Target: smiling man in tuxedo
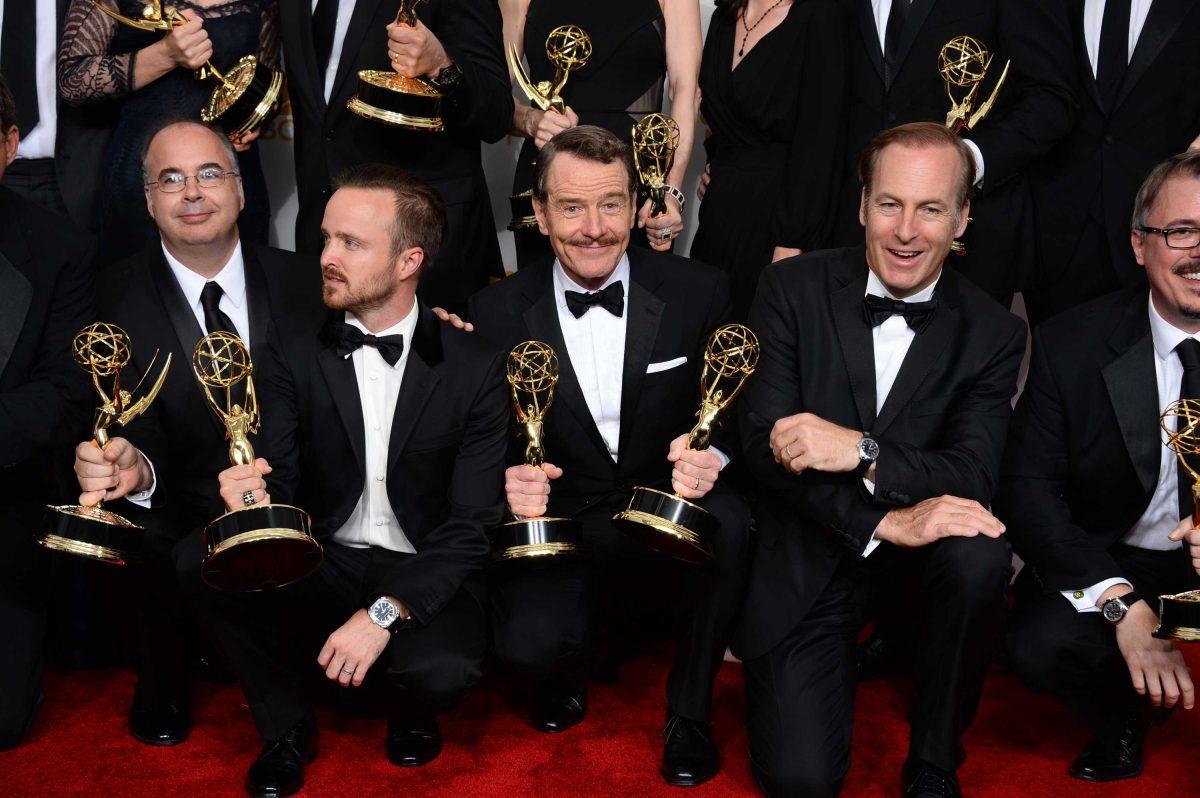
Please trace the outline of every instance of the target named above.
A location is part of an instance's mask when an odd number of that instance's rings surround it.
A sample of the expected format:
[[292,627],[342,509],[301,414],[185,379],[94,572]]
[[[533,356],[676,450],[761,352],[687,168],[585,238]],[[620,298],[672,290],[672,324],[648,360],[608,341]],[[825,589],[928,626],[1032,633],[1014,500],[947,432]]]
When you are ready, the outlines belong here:
[[[727,316],[730,298],[727,277],[707,265],[628,246],[635,213],[636,176],[628,147],[609,132],[589,125],[558,133],[540,152],[534,190],[535,214],[556,255],[555,262],[525,269],[472,297],[472,317],[479,333],[509,347],[530,337],[551,345],[561,366],[555,405],[545,421],[544,439],[549,461],[541,468],[511,464],[505,476],[509,510],[518,517],[567,516],[581,521],[586,556],[576,561],[553,562],[535,572],[495,570],[493,624],[496,652],[503,665],[536,683],[531,709],[535,729],[560,732],[584,719],[590,655],[601,623],[628,635],[630,620],[645,613],[645,585],[664,582],[675,563],[646,550],[611,524],[613,513],[625,508],[633,485],[657,487],[701,504],[720,520],[711,572],[686,571],[676,597],[678,628],[676,657],[669,677],[666,737],[661,773],[668,784],[697,785],[719,772],[719,761],[708,720],[713,682],[727,644],[743,584],[749,525],[747,508],[720,478],[730,443],[719,430],[712,450],[694,451],[685,447],[699,399],[698,384],[706,338]],[[519,449],[512,448],[509,463],[520,462]]]
[[904,775],[906,795],[935,798],[960,795],[955,772],[965,757],[960,740],[974,713],[999,630],[1011,565],[1003,525],[988,512],[1026,337],[1023,323],[944,264],[953,240],[965,227],[975,169],[969,148],[938,123],[915,123],[883,132],[861,154],[861,216],[867,246],[818,252],[774,264],[764,272],[750,322],[762,343],[762,362],[738,410],[744,453],[757,487],[757,547],[734,651],[744,659],[751,762],[755,776],[769,796],[835,796],[849,765],[851,721],[856,681],[853,651],[868,586],[880,578],[896,582],[890,599],[906,607],[916,629],[910,744]]

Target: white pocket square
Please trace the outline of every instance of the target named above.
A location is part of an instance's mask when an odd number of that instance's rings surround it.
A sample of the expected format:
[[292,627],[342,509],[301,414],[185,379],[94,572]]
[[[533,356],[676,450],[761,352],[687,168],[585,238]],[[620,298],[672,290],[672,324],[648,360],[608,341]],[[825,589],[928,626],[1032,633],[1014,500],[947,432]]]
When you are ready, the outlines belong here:
[[646,373],[650,374],[672,369],[687,362],[687,356],[681,356],[679,357],[657,363],[650,363],[647,368]]

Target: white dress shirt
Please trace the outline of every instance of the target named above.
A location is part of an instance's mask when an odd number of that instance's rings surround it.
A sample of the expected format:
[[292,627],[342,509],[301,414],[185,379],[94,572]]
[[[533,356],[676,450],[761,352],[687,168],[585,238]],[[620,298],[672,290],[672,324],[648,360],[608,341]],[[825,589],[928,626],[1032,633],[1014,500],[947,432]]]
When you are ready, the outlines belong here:
[[[892,0],[870,0],[880,42],[881,51],[886,51],[886,30],[892,7]],[[981,186],[984,178],[984,162],[982,152],[976,144],[969,139],[963,139],[973,154],[976,166],[976,180],[975,185]]]
[[[339,0],[334,35],[328,64],[324,76],[324,97],[327,103],[332,93],[344,42],[348,27],[355,8],[356,0]],[[311,8],[314,12],[319,0],[311,0]]]
[[58,30],[57,9],[56,0],[0,0],[0,21],[2,21],[6,2],[36,2],[35,44],[36,86],[39,120],[37,125],[20,140],[17,157],[28,159],[53,158],[55,154],[56,138],[57,104],[56,67]]
[[[399,552],[414,553],[416,549],[407,537],[394,513],[387,491],[388,450],[395,409],[418,318],[418,306],[415,300],[411,312],[396,325],[377,333],[377,337],[398,334],[404,337],[403,354],[394,365],[389,366],[375,347],[363,346],[347,356],[353,363],[362,410],[365,435],[364,491],[349,518],[333,535],[333,539],[342,544],[356,548],[377,547]],[[371,333],[353,314],[347,312],[345,321],[367,333]]]
[[[1097,73],[1100,41],[1105,5],[1105,0],[1085,0],[1083,18],[1085,44],[1089,61],[1094,75]],[[1152,4],[1152,0],[1131,0],[1129,32],[1126,62],[1131,58]]]
[[[1169,540],[1168,536],[1181,520],[1178,501],[1177,457],[1166,444],[1166,432],[1161,432],[1162,441],[1157,484],[1149,504],[1139,519],[1120,541],[1124,544],[1138,548],[1161,551],[1179,549],[1183,543]],[[1177,329],[1160,316],[1150,299],[1148,303],[1160,413],[1178,399],[1183,375],[1183,367],[1174,347],[1187,338],[1200,338]],[[1130,584],[1125,579],[1113,576],[1087,588],[1061,592],[1080,612],[1098,612],[1096,602],[1108,587],[1119,584]]]
[[[872,330],[876,385],[876,415],[880,412],[888,396],[917,332],[910,328],[903,316],[894,315]],[[868,270],[868,279],[865,294],[897,299],[883,284],[873,270]],[[901,300],[907,303],[928,301],[933,296],[939,277],[922,291]],[[862,557],[870,555],[879,544],[872,533],[872,538],[864,550]],[[873,495],[876,486],[864,476],[863,483]]]

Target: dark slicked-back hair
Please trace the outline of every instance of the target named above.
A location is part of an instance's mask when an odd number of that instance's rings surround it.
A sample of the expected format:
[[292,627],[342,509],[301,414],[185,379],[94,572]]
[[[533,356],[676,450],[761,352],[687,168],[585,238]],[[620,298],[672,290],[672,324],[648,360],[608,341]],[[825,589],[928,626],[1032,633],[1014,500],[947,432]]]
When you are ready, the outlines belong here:
[[540,202],[545,203],[547,199],[547,178],[552,163],[559,154],[569,154],[580,159],[605,165],[620,161],[627,173],[630,195],[637,194],[638,179],[629,147],[609,130],[594,125],[582,125],[559,132],[538,153],[533,190],[534,197]]
[[1148,216],[1153,209],[1157,197],[1166,181],[1174,177],[1193,178],[1200,178],[1200,151],[1190,151],[1176,155],[1157,165],[1146,178],[1137,193],[1131,222],[1134,230],[1146,225]]
[[2,74],[0,74],[0,136],[6,135],[8,130],[12,127],[17,124],[17,112],[13,96]]
[[956,191],[956,209],[960,209],[971,198],[976,177],[975,160],[969,148],[958,135],[940,124],[928,122],[918,122],[903,125],[882,131],[871,140],[860,156],[858,173],[867,195],[871,195],[874,179],[882,151],[889,146],[898,145],[914,149],[923,149],[935,147],[951,147],[959,154],[960,168]]
[[447,214],[445,202],[437,192],[417,177],[393,165],[375,163],[353,166],[340,173],[334,180],[334,190],[347,189],[377,190],[392,193],[395,205],[395,216],[391,229],[391,250],[393,259],[409,248],[418,247],[424,251],[423,271],[431,265],[436,256],[447,229]]

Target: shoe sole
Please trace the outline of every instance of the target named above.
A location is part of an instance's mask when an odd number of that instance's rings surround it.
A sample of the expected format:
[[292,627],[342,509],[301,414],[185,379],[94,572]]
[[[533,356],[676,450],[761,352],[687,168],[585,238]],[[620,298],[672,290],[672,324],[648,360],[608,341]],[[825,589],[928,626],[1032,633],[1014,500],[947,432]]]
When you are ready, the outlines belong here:
[[167,740],[143,737],[130,729],[130,735],[136,740],[146,745],[158,747],[170,747],[182,744],[188,739],[190,732],[177,739]]
[[1094,783],[1106,783],[1132,779],[1142,775],[1144,769],[1139,768],[1136,772],[1126,775],[1108,778],[1101,778],[1076,772],[1072,770],[1067,771],[1069,776],[1076,779]]
[[719,770],[717,772],[703,778],[683,779],[675,778],[671,778],[660,772],[660,774],[667,785],[677,787],[694,787],[699,786],[709,781],[719,774]]

